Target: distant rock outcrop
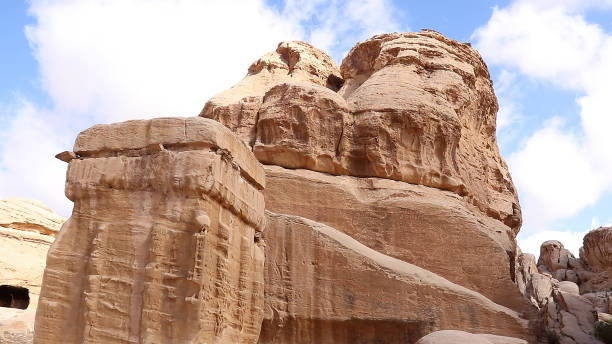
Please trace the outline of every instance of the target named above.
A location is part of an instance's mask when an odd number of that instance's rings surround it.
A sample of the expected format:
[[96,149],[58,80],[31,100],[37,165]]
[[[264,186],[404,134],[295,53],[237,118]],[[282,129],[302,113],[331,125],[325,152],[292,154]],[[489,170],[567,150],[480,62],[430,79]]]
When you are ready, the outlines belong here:
[[519,262],[522,282],[525,286],[524,293],[539,310],[542,328],[550,338],[555,338],[562,343],[601,344],[596,335],[597,322],[603,319],[612,319],[612,282],[609,275],[612,268],[612,228],[599,228],[588,233],[584,238],[580,258],[575,258],[571,252],[565,248],[561,242],[553,240],[544,242],[541,246],[537,269],[534,269],[536,259],[531,255],[526,255]]
[[61,226],[67,219],[55,213],[47,206],[35,200],[24,198],[8,198],[10,199],[0,200],[0,227],[16,229],[16,230],[32,232],[53,236],[56,236]]
[[56,214],[49,208],[38,201],[22,198],[0,199],[0,344],[27,344],[32,343],[34,330],[34,319],[41,287],[47,252],[59,228],[66,219]]

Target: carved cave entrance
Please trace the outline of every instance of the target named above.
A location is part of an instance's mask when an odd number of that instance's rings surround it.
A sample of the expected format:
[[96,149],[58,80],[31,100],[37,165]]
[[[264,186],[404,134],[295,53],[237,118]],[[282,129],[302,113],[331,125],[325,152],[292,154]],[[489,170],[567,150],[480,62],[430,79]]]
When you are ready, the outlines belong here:
[[22,309],[26,309],[30,303],[29,290],[26,288],[14,286],[6,285],[0,285],[0,307],[15,308]]

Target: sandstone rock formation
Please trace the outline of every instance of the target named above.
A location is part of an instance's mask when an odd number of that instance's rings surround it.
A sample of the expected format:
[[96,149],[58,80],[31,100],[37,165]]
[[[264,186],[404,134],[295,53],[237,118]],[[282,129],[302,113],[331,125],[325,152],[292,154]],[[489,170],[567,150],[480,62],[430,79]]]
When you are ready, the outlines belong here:
[[78,158],[69,161],[65,193],[74,203],[73,215],[65,224],[49,253],[36,321],[35,343],[254,343],[258,337],[263,313],[263,243],[260,238],[264,217],[263,189],[265,185],[263,170],[246,146],[226,128],[212,120],[200,118],[161,118],[147,121],[131,121],[109,125],[97,125],[81,133],[76,140],[74,152]]
[[341,86],[340,72],[336,63],[326,54],[307,43],[298,41],[280,42],[275,51],[267,54],[256,61],[249,67],[247,76],[234,87],[215,96],[206,103],[200,115],[209,118],[219,121],[231,129],[242,139],[246,142],[252,144],[255,140],[257,117],[264,95],[270,88],[280,83],[290,81],[302,81],[331,88],[335,91]]
[[25,198],[8,198],[10,199],[0,200],[0,227],[16,229],[16,230],[33,232],[51,236],[55,236],[66,219],[58,214],[54,213],[52,209],[37,201]]
[[450,282],[431,272],[400,260],[383,254],[364,245],[350,236],[328,226],[297,216],[269,213],[267,226],[264,235],[266,242],[266,280],[265,290],[266,310],[259,343],[263,344],[272,343],[412,343],[433,330],[459,328],[477,332],[485,332],[529,338],[529,325],[518,313],[494,303],[480,294]]
[[612,253],[612,246],[605,242],[611,238],[612,229],[600,228],[587,234],[584,239],[584,244],[581,250],[581,258],[577,258],[558,241],[546,241],[541,246],[537,270],[534,269],[535,259],[532,255],[524,255],[524,259],[519,259],[521,277],[526,287],[522,289],[536,307],[540,309],[540,317],[544,331],[548,334],[549,338],[555,339],[562,343],[601,343],[596,336],[595,326],[598,320],[606,319],[612,311],[612,293],[607,289],[610,282],[607,273],[611,268],[606,260]]
[[0,343],[7,344],[18,344],[33,343],[34,319],[41,287],[46,255],[57,231],[65,219],[55,213],[49,208],[37,201],[22,198],[14,199],[0,200],[0,246],[1,250],[0,267]]
[[[73,214],[60,233],[49,255],[36,326],[37,343],[374,343],[413,343],[432,332],[443,330],[469,331],[460,336],[495,343],[537,342],[537,311],[552,298],[561,317],[575,305],[575,288],[539,277],[533,256],[521,254],[514,238],[521,225],[520,205],[508,170],[498,151],[495,135],[497,103],[486,66],[475,49],[428,30],[418,33],[378,35],[353,47],[339,68],[326,54],[303,42],[285,42],[250,66],[247,76],[234,87],[208,100],[199,118],[168,118],[95,126],[78,135],[73,152],[59,153],[58,158],[69,163],[65,193],[76,203]],[[590,320],[583,313],[573,312],[578,326]]]

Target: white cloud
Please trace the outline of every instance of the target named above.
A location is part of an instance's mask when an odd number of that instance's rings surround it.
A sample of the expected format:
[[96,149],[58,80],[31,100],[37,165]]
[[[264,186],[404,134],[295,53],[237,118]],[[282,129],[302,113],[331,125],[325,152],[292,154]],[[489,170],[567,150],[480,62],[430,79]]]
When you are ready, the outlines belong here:
[[363,0],[359,1],[323,0],[313,0],[309,1],[297,0],[288,0],[283,11],[283,15],[306,25],[308,21],[315,17],[318,22],[315,28],[305,30],[304,35],[313,45],[329,53],[339,63],[347,51],[358,41],[366,39],[376,34],[398,31],[408,31],[407,27],[401,27],[396,17],[398,13],[394,8],[390,0]]
[[[364,39],[373,31],[397,27],[392,6],[386,0],[340,1],[290,1],[279,9],[268,6],[263,0],[178,0],[172,1],[150,0],[30,0],[30,12],[38,22],[26,28],[26,34],[39,65],[41,86],[50,96],[52,107],[48,109],[27,100],[19,100],[4,113],[10,116],[0,142],[0,197],[26,196],[38,199],[65,215],[69,214],[71,205],[63,195],[65,165],[53,158],[54,154],[69,149],[77,133],[93,124],[170,115],[192,116],[197,115],[209,97],[233,85],[244,76],[249,65],[263,54],[275,49],[279,41],[294,39],[312,40],[315,45],[322,43],[322,48],[338,52],[355,43],[354,38]],[[345,15],[343,11],[348,8],[369,10],[367,18]]]
[[[609,81],[612,77],[612,36],[597,25],[585,20],[584,11],[592,7],[611,8],[612,1],[545,1],[539,2],[519,0],[504,9],[496,8],[488,23],[474,32],[476,46],[489,64],[495,64],[515,73],[519,73],[537,81],[575,92],[580,108],[580,123],[576,123],[571,127],[560,125],[559,121],[548,121],[530,137],[526,138],[519,150],[510,155],[509,162],[511,172],[518,189],[524,216],[524,229],[528,234],[549,229],[553,222],[576,214],[585,207],[595,203],[604,193],[612,191],[612,152],[609,148],[609,134],[612,130],[612,85]],[[539,114],[545,118],[552,114]]]
[[517,84],[517,74],[504,69],[499,74],[495,81],[495,90],[499,105],[499,110],[497,116],[497,130],[504,130],[523,118],[520,107],[516,100],[520,95],[520,91]]

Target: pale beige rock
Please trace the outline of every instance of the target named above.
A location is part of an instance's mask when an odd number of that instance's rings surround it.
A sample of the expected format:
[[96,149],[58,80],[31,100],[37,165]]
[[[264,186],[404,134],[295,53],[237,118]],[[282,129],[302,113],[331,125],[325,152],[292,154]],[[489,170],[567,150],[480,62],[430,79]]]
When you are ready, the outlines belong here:
[[428,333],[441,329],[459,329],[475,332],[485,332],[533,340],[527,322],[515,312],[494,303],[478,293],[455,284],[437,275],[416,266],[373,250],[334,228],[297,216],[269,213],[264,237],[266,241],[266,311],[259,343],[389,343],[411,343]]
[[530,296],[533,296],[536,301],[538,305],[544,305],[549,297],[552,295],[553,287],[553,283],[550,277],[539,273],[535,273],[531,275],[530,287]]
[[[498,221],[483,215],[454,193],[418,185],[378,178],[359,178],[347,176],[334,176],[306,170],[290,170],[275,166],[266,166],[267,186],[265,191],[266,209],[274,212],[300,216],[334,227],[375,250],[431,271],[451,281],[480,293],[500,304],[528,314],[530,307],[513,283],[516,245],[510,228]],[[483,264],[484,256],[487,263]]]
[[487,334],[473,334],[468,332],[453,330],[444,330],[433,332],[422,338],[416,344],[528,344],[525,340],[515,338],[499,336]]
[[[65,219],[40,202],[23,198],[13,198],[0,201],[0,249],[1,253],[0,264],[0,285],[27,289],[27,298],[18,298],[9,303],[3,294],[0,304],[0,343],[7,344],[18,344],[33,343],[34,319],[41,286],[47,252],[59,228]],[[9,308],[7,307],[26,307],[25,309]]]
[[338,66],[328,55],[305,42],[295,41],[288,41],[279,43],[277,50],[265,55],[256,61],[249,67],[247,76],[229,90],[219,93],[208,101],[199,116],[215,119],[231,129],[243,140],[252,145],[255,139],[257,116],[264,95],[270,88],[283,82],[296,81],[302,81],[328,87],[334,90],[338,89],[342,82]]
[[2,254],[0,261],[0,284],[28,289],[29,304],[26,309],[7,308],[0,306],[0,344],[21,344],[32,343],[33,339],[35,317],[47,252],[54,239],[52,236],[9,228],[0,227],[0,246]]
[[264,204],[261,190],[265,184],[263,170],[246,146],[221,124],[205,118],[164,118],[95,126],[78,135],[74,150],[80,157],[69,162],[65,193],[74,203],[73,214],[63,227],[48,256],[35,326],[35,343],[253,343],[257,340],[263,314],[263,243],[256,233],[263,229]]
[[23,198],[11,198],[0,200],[0,227],[17,229],[17,230],[33,232],[48,235],[55,236],[59,230],[61,226],[66,220],[66,218],[55,213],[48,207],[40,202],[31,199]]
[[527,293],[527,288],[530,287],[531,277],[533,273],[539,273],[535,261],[535,255],[527,253],[523,253],[517,248],[518,252],[518,256],[516,266],[516,282],[520,292],[524,295]]
[[559,290],[567,293],[576,295],[580,295],[578,286],[576,283],[569,281],[562,281],[558,283],[558,288]]

